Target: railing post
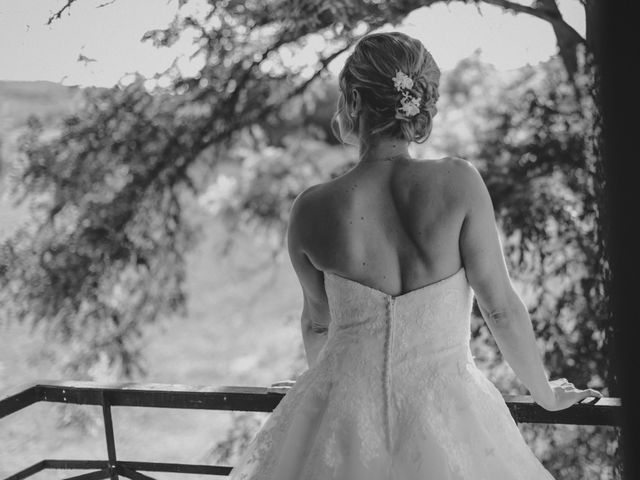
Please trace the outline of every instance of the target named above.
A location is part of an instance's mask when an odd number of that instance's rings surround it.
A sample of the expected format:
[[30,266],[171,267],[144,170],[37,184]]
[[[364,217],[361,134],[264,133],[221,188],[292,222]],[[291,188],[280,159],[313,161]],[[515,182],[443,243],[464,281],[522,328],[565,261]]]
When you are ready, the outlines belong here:
[[117,468],[117,462],[115,446],[114,435],[110,403],[108,399],[107,393],[103,391],[102,394],[102,405],[107,449],[110,478],[112,480],[119,480]]

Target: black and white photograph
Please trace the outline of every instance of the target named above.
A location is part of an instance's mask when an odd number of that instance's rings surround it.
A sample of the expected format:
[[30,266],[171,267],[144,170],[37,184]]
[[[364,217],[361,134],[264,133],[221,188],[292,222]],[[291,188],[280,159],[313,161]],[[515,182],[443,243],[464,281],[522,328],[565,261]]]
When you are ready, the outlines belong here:
[[0,480],[157,480],[226,478],[232,480],[635,480],[640,479],[637,381],[638,309],[637,186],[637,86],[634,17],[624,3],[581,0],[0,0]]

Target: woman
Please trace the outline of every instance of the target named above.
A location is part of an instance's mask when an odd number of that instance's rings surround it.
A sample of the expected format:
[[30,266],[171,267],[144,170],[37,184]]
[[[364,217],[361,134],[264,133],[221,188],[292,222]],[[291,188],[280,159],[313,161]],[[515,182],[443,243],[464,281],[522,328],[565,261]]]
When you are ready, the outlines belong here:
[[378,33],[361,38],[339,76],[341,94],[335,118],[341,140],[360,147],[359,163],[342,176],[304,191],[292,205],[288,236],[290,258],[302,287],[304,302],[302,317],[303,340],[310,368],[303,373],[265,423],[230,474],[231,480],[442,480],[447,479],[536,480],[553,478],[527,446],[498,389],[476,368],[469,346],[471,309],[474,292],[483,316],[508,363],[539,405],[548,410],[561,410],[589,396],[602,397],[598,391],[577,389],[565,379],[547,381],[526,307],[511,284],[499,240],[490,196],[477,170],[469,161],[453,158],[428,161],[413,160],[408,151],[410,141],[423,142],[429,136],[435,114],[440,70],[422,43],[401,33]]

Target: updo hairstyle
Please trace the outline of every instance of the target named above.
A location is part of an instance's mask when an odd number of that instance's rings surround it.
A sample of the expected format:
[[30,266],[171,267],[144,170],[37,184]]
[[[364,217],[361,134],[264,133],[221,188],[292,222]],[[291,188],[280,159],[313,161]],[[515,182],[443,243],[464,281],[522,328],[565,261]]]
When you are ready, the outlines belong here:
[[[382,135],[406,140],[410,142],[423,143],[431,134],[433,118],[437,113],[436,103],[439,97],[438,87],[441,73],[432,56],[420,41],[400,32],[369,34],[358,41],[353,52],[348,58],[339,76],[340,97],[338,103],[338,108],[332,119],[332,129],[337,138],[344,142],[336,125],[338,116],[352,100],[352,92],[355,88],[362,97],[362,106],[367,114],[367,125],[370,135]],[[399,70],[413,80],[413,86],[407,91],[414,97],[421,97],[418,114],[409,117],[403,110],[401,103],[402,93],[395,88],[394,78]],[[357,126],[352,116],[344,115],[344,126],[352,132]]]

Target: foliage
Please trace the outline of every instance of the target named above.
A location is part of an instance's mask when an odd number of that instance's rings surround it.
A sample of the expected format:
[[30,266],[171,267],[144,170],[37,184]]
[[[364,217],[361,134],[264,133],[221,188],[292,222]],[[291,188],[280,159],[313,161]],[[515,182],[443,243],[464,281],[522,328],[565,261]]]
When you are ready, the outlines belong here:
[[[125,90],[89,92],[85,109],[66,118],[60,135],[47,139],[38,120],[33,117],[21,141],[22,171],[12,190],[18,201],[32,198],[33,219],[2,245],[2,281],[7,316],[37,323],[45,321],[53,340],[73,339],[67,366],[74,372],[88,371],[105,361],[124,375],[131,375],[138,366],[136,341],[142,325],[165,312],[179,312],[183,302],[181,281],[184,276],[182,255],[190,243],[192,232],[182,224],[179,194],[174,186],[162,187],[167,178],[158,177],[158,161],[163,155],[177,157],[179,144],[166,135],[168,112],[160,109],[171,105],[171,98],[148,95],[139,80]],[[162,172],[168,176],[181,165],[177,161],[172,172]]]
[[[213,4],[204,17],[180,16],[165,30],[149,32],[145,37],[159,45],[170,45],[184,30],[197,29],[196,53],[205,63],[197,78],[183,78],[175,67],[166,71],[171,86],[147,91],[147,80],[137,75],[130,84],[86,92],[82,109],[66,118],[57,132],[47,131],[34,116],[20,143],[20,157],[12,188],[18,202],[31,200],[34,220],[5,241],[0,250],[0,298],[3,318],[48,324],[53,339],[69,342],[68,364],[70,376],[95,378],[94,367],[104,363],[124,377],[140,372],[137,338],[142,325],[168,315],[180,313],[184,307],[184,255],[194,239],[194,228],[186,224],[182,211],[182,197],[203,187],[190,171],[204,165],[212,168],[252,126],[265,121],[310,85],[323,72],[328,62],[352,43],[353,37],[393,18],[380,11],[376,20],[364,25],[348,7],[327,10],[318,3],[321,22],[312,22],[314,31],[322,31],[322,50],[332,52],[325,56],[319,55],[318,65],[310,74],[285,68],[280,60],[279,49],[299,41],[310,32],[309,17],[289,18],[297,10],[283,9],[276,3],[265,9],[262,3],[229,2]],[[380,8],[373,6],[359,13],[363,18]],[[358,33],[350,25],[360,22]]]
[[[554,58],[537,68],[526,69],[505,88],[493,91],[481,81],[487,68],[467,62],[462,68],[485,72],[480,75],[469,74],[477,93],[466,98],[474,108],[473,119],[476,139],[470,158],[478,165],[492,197],[497,218],[504,240],[503,245],[512,277],[526,287],[530,313],[539,344],[544,354],[544,363],[552,378],[568,378],[583,389],[589,387],[602,390],[605,395],[616,396],[611,390],[608,343],[609,314],[606,294],[608,278],[607,261],[603,254],[600,201],[602,182],[597,167],[599,160],[591,145],[592,138],[586,133],[594,130],[594,114],[596,110],[592,94],[593,72],[583,50],[581,68],[571,84],[558,58]],[[617,429],[601,427],[572,428],[569,435],[565,427],[542,428],[528,425],[522,427],[530,436],[530,444],[544,438],[548,446],[539,456],[546,459],[559,478],[616,478],[615,466],[620,465]],[[525,394],[521,385],[513,383],[513,376],[505,374],[501,357],[489,355],[484,366],[490,372],[503,372],[496,380],[506,390],[515,388]],[[567,457],[568,438],[582,446],[583,451],[570,461]],[[487,327],[477,323],[474,336]],[[592,470],[594,465],[608,465],[607,469]],[[466,91],[458,87],[450,91]]]
[[[204,12],[178,15],[168,28],[149,32],[143,38],[159,47],[171,45],[187,32],[194,35],[195,55],[204,65],[196,77],[184,78],[175,65],[163,75],[169,86],[148,90],[149,81],[137,76],[130,84],[87,92],[83,109],[67,118],[56,132],[46,131],[34,117],[22,139],[14,192],[19,201],[31,200],[34,220],[0,245],[0,300],[3,317],[48,325],[53,338],[70,345],[66,363],[73,377],[131,376],[140,371],[139,335],[141,326],[184,311],[184,255],[195,242],[196,228],[186,222],[182,207],[186,195],[202,195],[202,201],[228,221],[231,230],[243,227],[268,237],[275,252],[282,250],[288,207],[298,192],[328,175],[313,168],[315,156],[332,141],[325,121],[334,94],[320,82],[327,64],[362,35],[387,23],[396,24],[413,10],[437,1],[333,2],[289,0],[266,2],[229,0],[209,3]],[[469,157],[481,170],[492,195],[498,220],[506,239],[504,247],[516,278],[534,286],[531,314],[552,377],[566,376],[579,385],[606,389],[606,260],[602,257],[600,159],[587,133],[595,130],[592,71],[588,54],[577,47],[584,42],[554,13],[555,1],[536,2],[535,8],[498,0],[488,2],[551,21],[560,46],[560,59],[524,73],[506,89],[492,82],[491,70],[469,59],[442,85],[451,105],[472,121],[457,119],[471,136],[471,143],[449,135],[450,155]],[[487,345],[486,328],[478,321],[473,325],[477,349],[486,353],[487,367],[504,365]],[[317,64],[294,69],[284,60],[305,48],[316,49]],[[240,173],[207,183],[209,176],[223,160],[241,164]],[[595,464],[608,456],[601,437],[593,441],[581,435]],[[545,457],[562,471],[552,450]],[[585,466],[580,478],[590,478]]]
[[585,133],[592,129],[592,99],[586,92],[590,81],[589,72],[582,72],[577,78],[577,85],[583,91],[580,96],[568,85],[565,73],[557,61],[550,61],[538,72],[524,72],[523,79],[491,101],[482,117],[488,120],[479,135],[480,156],[483,164],[482,173],[486,180],[502,230],[507,238],[505,249],[512,267],[533,288],[530,312],[536,328],[537,337],[545,342],[545,363],[553,376],[566,376],[577,384],[605,388],[607,352],[602,349],[606,326],[604,280],[599,262],[602,260],[597,228],[599,213],[596,195],[594,165],[597,159],[590,155]]

